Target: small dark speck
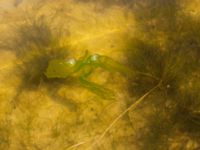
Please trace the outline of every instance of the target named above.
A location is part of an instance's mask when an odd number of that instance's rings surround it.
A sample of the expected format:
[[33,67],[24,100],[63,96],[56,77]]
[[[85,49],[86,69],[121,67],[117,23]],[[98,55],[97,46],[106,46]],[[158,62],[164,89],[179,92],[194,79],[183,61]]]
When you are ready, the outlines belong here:
[[116,46],[114,45],[110,45],[111,48],[114,48]]
[[14,2],[14,6],[17,7],[19,6],[17,5],[19,5],[24,1],[22,0],[15,0]]

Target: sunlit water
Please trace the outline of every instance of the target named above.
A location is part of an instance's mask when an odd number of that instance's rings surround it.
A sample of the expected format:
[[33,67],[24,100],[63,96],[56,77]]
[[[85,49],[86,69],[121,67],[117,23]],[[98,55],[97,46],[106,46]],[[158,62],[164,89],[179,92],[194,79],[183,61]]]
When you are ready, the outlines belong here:
[[[199,105],[198,101],[200,96],[194,92],[200,87],[199,71],[198,67],[199,41],[200,31],[198,27],[199,23],[199,2],[194,0],[190,1],[185,0],[181,1],[148,0],[90,1],[79,0],[39,1],[12,1],[0,0],[0,7],[0,124],[0,149],[5,150],[141,150],[176,150],[183,149],[192,150],[199,147]],[[131,72],[121,73],[110,68],[96,68],[87,79],[115,93],[113,100],[91,89],[80,84],[72,77],[81,77],[78,73],[69,78],[61,79],[48,79],[44,74],[50,59],[61,58],[68,60],[79,60],[87,51],[93,56],[98,55],[106,56],[120,64],[131,69]],[[184,104],[184,108],[188,105],[188,109],[179,110],[179,100],[186,91],[198,100]],[[186,51],[189,57],[186,63],[194,69],[187,72],[180,69],[187,59],[178,53],[172,53],[181,49]],[[175,119],[176,115],[180,118],[190,118],[185,120]],[[134,54],[139,50],[145,52],[141,54]],[[174,48],[174,51],[165,54],[168,50]],[[176,23],[182,24],[175,28]],[[158,51],[155,55],[151,50]],[[195,27],[190,29],[191,23]],[[184,77],[184,81],[178,79]],[[164,61],[168,62],[166,66]],[[184,15],[185,19],[181,19]]]

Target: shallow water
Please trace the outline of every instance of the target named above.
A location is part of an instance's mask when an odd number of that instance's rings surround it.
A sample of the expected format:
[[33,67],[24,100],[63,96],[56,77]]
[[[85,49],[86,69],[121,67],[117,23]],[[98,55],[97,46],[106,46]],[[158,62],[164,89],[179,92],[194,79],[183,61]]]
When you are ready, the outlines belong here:
[[[62,0],[56,1],[47,0],[43,1],[38,0],[32,1],[14,1],[0,0],[0,132],[0,149],[5,150],[104,150],[186,150],[194,150],[199,149],[200,123],[199,91],[200,85],[199,67],[200,43],[199,2],[195,0],[111,0],[107,1],[103,0],[98,1],[70,0],[66,1]],[[59,70],[56,74],[58,78],[49,78],[45,73],[51,61],[57,59],[64,63],[69,59],[72,66],[76,60],[81,61],[87,58],[87,65],[82,65],[78,71],[67,72],[67,76],[63,78],[58,77]],[[100,66],[96,67],[96,62],[97,56],[101,57]],[[60,64],[56,64],[53,69],[61,69]],[[89,56],[83,58],[87,51]]]

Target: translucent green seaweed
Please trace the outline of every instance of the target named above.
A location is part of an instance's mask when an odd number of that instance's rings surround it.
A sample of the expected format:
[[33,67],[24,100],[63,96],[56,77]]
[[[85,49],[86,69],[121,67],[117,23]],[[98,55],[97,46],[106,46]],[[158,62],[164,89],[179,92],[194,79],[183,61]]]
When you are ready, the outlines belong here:
[[114,97],[114,93],[110,90],[102,86],[95,83],[91,82],[86,79],[96,68],[101,68],[108,71],[113,72],[119,72],[124,74],[130,72],[130,70],[123,65],[113,60],[112,58],[105,56],[97,54],[89,55],[86,51],[85,55],[77,60],[73,58],[68,60],[62,59],[54,59],[50,60],[47,68],[45,74],[47,78],[60,78],[75,77],[81,85],[82,86],[86,88],[92,92],[102,97],[103,98],[109,99],[113,99]]

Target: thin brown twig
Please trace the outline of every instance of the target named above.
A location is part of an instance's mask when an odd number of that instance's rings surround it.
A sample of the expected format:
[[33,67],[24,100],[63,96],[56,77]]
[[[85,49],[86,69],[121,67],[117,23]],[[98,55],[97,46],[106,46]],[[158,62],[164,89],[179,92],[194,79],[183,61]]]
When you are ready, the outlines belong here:
[[142,75],[145,76],[152,78],[158,81],[160,80],[160,78],[149,73],[146,73],[137,71],[137,73]]
[[94,146],[99,143],[106,134],[114,125],[117,121],[123,117],[126,113],[132,109],[135,109],[147,96],[160,86],[160,85],[162,81],[160,81],[157,85],[147,92],[142,96],[135,102],[125,110],[116,117],[111,123],[104,131],[99,137],[100,138],[97,138],[93,144],[89,147],[89,149],[93,147]]
[[82,141],[84,142],[81,142],[71,146],[68,148],[66,149],[68,150],[78,147],[81,145],[85,144],[87,141]]
[[77,143],[73,145],[72,145],[65,150],[70,150],[76,148],[89,142],[93,140],[93,137],[92,139],[88,139],[88,140]]

